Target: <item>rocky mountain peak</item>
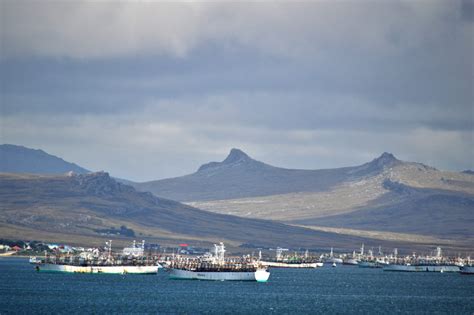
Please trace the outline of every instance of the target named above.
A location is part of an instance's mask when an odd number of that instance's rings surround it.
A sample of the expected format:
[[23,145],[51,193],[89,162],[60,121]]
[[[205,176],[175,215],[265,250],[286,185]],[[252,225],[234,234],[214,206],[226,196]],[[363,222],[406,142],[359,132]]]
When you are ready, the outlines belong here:
[[230,152],[226,159],[222,162],[225,164],[230,164],[238,162],[251,160],[251,159],[246,153],[239,149],[233,148]]
[[382,155],[375,159],[356,168],[349,173],[362,176],[372,175],[380,172],[387,168],[390,168],[394,166],[402,164],[403,162],[397,159],[393,154],[386,152],[385,151]]
[[386,152],[385,151],[382,155],[372,161],[371,164],[373,164],[382,167],[389,167],[402,162],[396,158],[393,154]]
[[202,165],[198,170],[198,172],[210,169],[214,169],[218,167],[237,164],[243,162],[247,162],[254,161],[253,159],[249,157],[246,153],[239,149],[233,148],[228,155],[224,161],[220,162],[212,162],[205,164]]

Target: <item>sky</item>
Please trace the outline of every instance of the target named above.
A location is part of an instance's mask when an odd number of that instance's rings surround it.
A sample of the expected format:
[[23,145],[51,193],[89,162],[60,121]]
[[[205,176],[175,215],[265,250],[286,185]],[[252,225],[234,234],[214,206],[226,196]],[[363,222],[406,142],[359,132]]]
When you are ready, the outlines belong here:
[[0,142],[39,148],[93,171],[104,170],[117,177],[142,181],[178,176],[194,172],[203,163],[223,160],[231,148],[240,148],[254,158],[276,166],[305,169],[317,169],[357,165],[370,161],[386,151],[403,160],[420,162],[445,170],[474,169],[474,1],[382,1],[234,2],[74,1],[4,1],[0,2]]

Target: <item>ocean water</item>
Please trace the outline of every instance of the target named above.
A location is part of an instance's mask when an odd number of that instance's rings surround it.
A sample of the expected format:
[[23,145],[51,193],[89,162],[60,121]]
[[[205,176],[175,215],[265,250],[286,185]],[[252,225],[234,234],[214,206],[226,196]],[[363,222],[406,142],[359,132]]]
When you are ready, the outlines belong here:
[[41,313],[86,314],[112,313],[183,314],[371,314],[402,313],[425,314],[474,314],[474,276],[445,273],[400,273],[384,272],[380,269],[367,269],[350,266],[327,267],[310,270],[273,269],[268,283],[244,282],[222,282],[170,280],[162,268],[158,275],[124,275],[60,274],[37,273],[26,259],[4,258],[0,260],[0,314],[22,313],[27,314]]

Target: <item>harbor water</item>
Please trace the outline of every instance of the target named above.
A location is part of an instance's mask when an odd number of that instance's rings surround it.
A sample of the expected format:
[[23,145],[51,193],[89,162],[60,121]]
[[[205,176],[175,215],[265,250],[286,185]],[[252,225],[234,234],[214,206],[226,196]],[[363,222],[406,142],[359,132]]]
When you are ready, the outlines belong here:
[[62,313],[66,314],[85,313],[121,313],[190,314],[330,314],[404,313],[423,314],[474,314],[474,276],[468,276],[457,273],[407,273],[385,272],[381,269],[360,268],[353,266],[326,267],[315,269],[272,269],[268,283],[244,282],[169,280],[167,272],[160,269],[158,275],[122,275],[37,273],[27,259],[15,258],[0,258],[0,314],[33,313]]

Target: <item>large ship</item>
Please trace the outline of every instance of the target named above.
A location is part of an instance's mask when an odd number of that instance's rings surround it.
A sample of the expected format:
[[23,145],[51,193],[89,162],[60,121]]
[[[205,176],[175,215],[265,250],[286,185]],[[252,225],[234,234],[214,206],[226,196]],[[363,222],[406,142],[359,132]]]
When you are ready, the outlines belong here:
[[433,256],[416,256],[401,258],[397,258],[392,262],[383,267],[384,272],[385,271],[412,272],[460,272],[462,264],[456,261],[451,260],[442,256],[441,248],[437,246],[436,250],[436,254]]
[[255,261],[249,258],[234,260],[225,260],[225,248],[222,242],[218,245],[214,243],[214,254],[208,254],[203,257],[196,258],[176,259],[170,262],[167,266],[169,273],[170,279],[203,280],[213,280],[222,281],[226,280],[237,281],[249,281],[266,282],[270,275],[265,266],[262,266],[259,261]]
[[408,264],[404,265],[398,264],[390,264],[383,267],[383,271],[389,271],[412,272],[460,272],[460,267],[456,265],[442,264],[425,264],[420,264],[414,265]]
[[30,263],[35,264],[35,269],[39,272],[61,272],[68,273],[123,274],[157,274],[159,266],[156,258],[143,256],[143,243],[140,251],[134,241],[133,248],[138,249],[133,253],[128,253],[128,255],[113,255],[111,247],[112,240],[106,243],[106,251],[102,253],[97,249],[90,252],[84,252],[77,255],[57,255],[53,256],[47,255],[43,258],[30,259]]
[[330,256],[324,259],[324,263],[331,264],[334,268],[336,265],[337,264],[341,264],[343,263],[343,259],[341,258],[334,257],[333,249],[332,247],[329,255]]
[[286,256],[282,253],[289,250],[282,248],[278,247],[276,250],[276,255],[274,260],[264,260],[266,261],[261,260],[260,263],[264,266],[275,268],[315,268],[322,267],[323,263],[315,260],[309,256],[308,251],[305,252],[304,256],[295,255],[291,256]]

